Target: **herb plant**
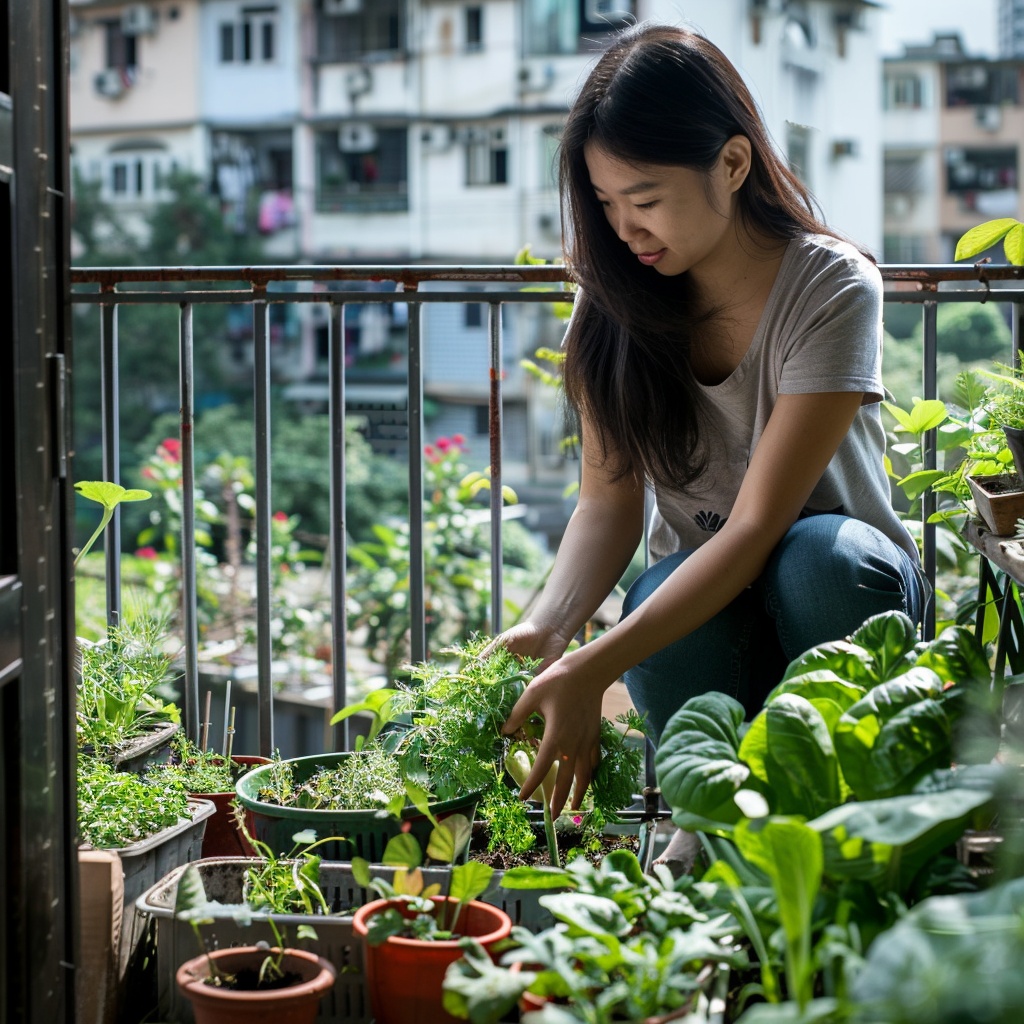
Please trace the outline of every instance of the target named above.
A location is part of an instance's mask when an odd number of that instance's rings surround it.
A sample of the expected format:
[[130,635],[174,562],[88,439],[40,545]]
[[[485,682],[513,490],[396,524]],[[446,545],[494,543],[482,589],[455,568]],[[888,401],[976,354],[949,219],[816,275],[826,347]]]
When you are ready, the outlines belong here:
[[[359,711],[371,712],[374,719],[364,750],[383,749],[396,756],[403,778],[429,790],[437,800],[448,800],[473,791],[481,792],[480,817],[487,822],[492,848],[528,849],[536,840],[526,804],[509,797],[513,785],[506,771],[510,757],[533,759],[543,728],[543,720],[536,715],[512,741],[501,735],[502,726],[531,678],[537,663],[519,659],[500,646],[491,648],[489,639],[477,637],[442,652],[447,658],[410,667],[410,681],[371,692],[366,698],[339,711],[332,719],[332,725]],[[613,723],[604,718],[601,728],[602,759],[587,795],[587,814],[578,817],[599,832],[604,823],[618,821],[618,812],[631,803],[640,775],[644,750],[627,739]],[[634,712],[621,720],[627,727],[642,730],[642,722]]]
[[250,765],[239,765],[215,751],[205,750],[186,737],[176,736],[171,746],[171,760],[165,764],[151,766],[148,770],[149,778],[156,779],[177,780],[191,793],[229,793],[234,791],[237,779],[249,769]]
[[180,713],[176,705],[163,699],[161,690],[171,677],[172,657],[166,648],[167,633],[165,623],[156,616],[140,613],[109,629],[106,639],[97,643],[79,641],[80,662],[76,706],[78,746],[97,755],[113,759],[126,741],[144,734],[154,726],[169,722],[180,723]]
[[119,771],[102,759],[78,755],[78,834],[80,842],[102,849],[120,848],[145,839],[190,817],[187,790],[178,782],[156,783],[130,772]]

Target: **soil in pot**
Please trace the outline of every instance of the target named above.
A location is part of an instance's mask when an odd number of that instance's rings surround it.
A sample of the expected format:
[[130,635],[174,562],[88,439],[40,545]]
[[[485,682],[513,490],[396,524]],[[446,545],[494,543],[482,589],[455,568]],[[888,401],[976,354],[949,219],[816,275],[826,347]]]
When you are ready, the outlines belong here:
[[[474,823],[470,849],[470,858],[501,871],[520,866],[546,866],[551,863],[542,828],[538,836],[536,844],[527,851],[517,852],[506,849],[487,850],[488,836],[485,823],[479,821]],[[625,848],[639,856],[641,842],[638,834],[603,834],[595,839],[589,838],[582,846],[580,832],[561,831],[557,834],[560,856],[564,864],[571,855],[584,854],[596,867],[609,852]]]

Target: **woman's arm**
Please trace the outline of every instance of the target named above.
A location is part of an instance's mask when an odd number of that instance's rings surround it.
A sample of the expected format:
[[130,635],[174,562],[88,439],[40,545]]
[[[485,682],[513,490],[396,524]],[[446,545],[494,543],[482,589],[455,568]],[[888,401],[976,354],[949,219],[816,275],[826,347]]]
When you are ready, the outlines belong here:
[[576,783],[574,801],[577,806],[588,786],[598,754],[601,694],[626,670],[707,622],[761,574],[771,553],[798,516],[850,426],[863,398],[859,392],[780,395],[753,455],[731,513],[724,527],[682,563],[656,592],[627,617],[592,642],[567,655],[534,678],[505,724],[505,732],[513,732],[535,711],[545,719],[544,735],[532,773],[522,788],[524,793],[534,792],[555,760],[560,767],[551,805],[557,813],[564,805],[574,778]]
[[594,431],[583,423],[582,474],[578,501],[561,540],[551,572],[540,596],[525,621],[502,634],[497,641],[514,653],[542,658],[542,669],[561,656],[572,639],[593,615],[619,582],[643,537],[644,487],[631,474],[617,479],[595,449]]

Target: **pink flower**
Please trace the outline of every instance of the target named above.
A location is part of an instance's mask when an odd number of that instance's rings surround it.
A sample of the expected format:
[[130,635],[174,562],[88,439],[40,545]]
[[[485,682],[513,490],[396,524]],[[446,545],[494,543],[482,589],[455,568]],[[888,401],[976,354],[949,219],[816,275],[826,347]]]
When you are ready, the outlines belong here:
[[156,474],[153,468],[148,466],[144,466],[141,471],[141,476],[146,479],[156,479]]
[[454,444],[461,447],[465,444],[465,437],[460,433],[453,434],[451,439]]
[[572,821],[574,825],[578,826],[582,823],[583,819],[581,815],[573,815]]
[[289,518],[287,514],[283,511],[279,511],[274,513],[272,517],[273,521],[280,523],[287,523]]
[[138,549],[135,552],[136,557],[152,560],[158,559],[158,552],[151,546],[146,546]]
[[434,446],[428,444],[424,446],[424,453],[428,458],[434,455],[435,451]]
[[437,448],[443,453],[448,451],[451,446],[451,441],[446,437],[441,437],[437,439],[436,444]]

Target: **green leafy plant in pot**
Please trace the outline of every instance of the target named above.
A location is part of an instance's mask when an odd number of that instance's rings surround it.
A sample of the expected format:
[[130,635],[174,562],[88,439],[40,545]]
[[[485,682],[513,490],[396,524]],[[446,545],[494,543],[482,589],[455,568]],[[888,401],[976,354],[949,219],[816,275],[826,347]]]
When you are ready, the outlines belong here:
[[[370,863],[355,857],[351,865],[356,882],[382,895],[358,909],[353,918],[353,930],[363,943],[367,986],[375,1024],[452,1024],[456,1019],[444,1009],[442,986],[447,967],[462,956],[461,937],[472,937],[483,950],[490,950],[510,934],[513,921],[503,910],[476,899],[489,887],[494,870],[473,860],[453,865],[447,873],[447,892],[438,884],[425,887],[420,867],[424,860],[419,843],[409,832],[390,839],[383,858],[383,866],[396,869],[390,881],[379,875],[373,878]],[[436,824],[426,848],[427,859],[450,864],[457,859],[469,842],[471,823],[462,815],[454,815]]]
[[[319,858],[310,852],[317,845],[312,836],[297,834],[295,840],[304,846],[302,856],[284,860],[272,855],[248,870],[247,897],[244,903],[228,905],[208,901],[198,869],[190,863],[178,881],[174,916],[191,923],[201,954],[180,965],[175,980],[182,995],[191,1002],[196,1024],[311,1024],[316,1019],[320,1001],[333,984],[337,973],[332,963],[310,951],[290,947],[272,915],[266,917],[275,939],[274,947],[266,943],[210,950],[205,947],[201,927],[222,916],[244,923],[260,907],[289,908],[296,902],[310,912],[316,907],[327,909],[317,881]],[[296,938],[316,939],[316,931],[308,925],[299,925]]]

